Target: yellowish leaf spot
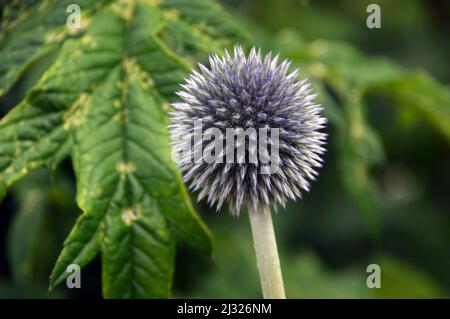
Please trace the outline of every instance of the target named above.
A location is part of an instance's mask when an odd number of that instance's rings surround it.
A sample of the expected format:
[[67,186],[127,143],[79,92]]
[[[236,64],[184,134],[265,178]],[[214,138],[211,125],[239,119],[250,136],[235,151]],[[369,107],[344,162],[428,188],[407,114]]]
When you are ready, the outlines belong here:
[[162,14],[165,19],[170,20],[177,20],[179,17],[179,12],[176,10],[174,9],[170,9],[172,10],[164,10]]
[[86,35],[82,38],[81,43],[88,46],[93,49],[95,49],[97,47],[97,43],[92,36],[88,35]]
[[127,117],[128,113],[126,109],[124,111],[116,113],[114,116],[113,120],[119,122],[123,122],[127,120]]
[[93,45],[91,44],[95,41],[94,40],[91,35],[86,35],[82,37],[81,42],[82,43],[86,45]]
[[45,38],[45,42],[48,43],[52,43],[61,41],[64,38],[65,34],[64,30],[60,31],[57,31],[48,33]]
[[312,76],[316,78],[323,78],[327,73],[327,69],[325,65],[321,63],[317,62],[313,63],[308,67],[308,73]]
[[96,186],[92,192],[92,195],[95,197],[101,195],[102,189],[101,187],[97,186],[97,188]]
[[85,118],[90,106],[90,102],[91,96],[87,93],[81,93],[77,100],[72,104],[68,111],[64,116],[64,124],[63,126],[66,131],[68,131],[74,128],[78,127],[84,122]]
[[116,164],[116,169],[121,175],[121,177],[125,177],[125,175],[133,172],[136,171],[136,166],[131,162],[120,162]]
[[162,103],[162,106],[163,110],[167,111],[171,110],[170,104],[166,102]]
[[125,20],[127,21],[131,21],[133,16],[135,2],[134,1],[126,0],[119,0],[115,2],[114,2],[111,8],[114,12]]
[[116,108],[121,108],[122,105],[120,100],[114,100],[113,102],[113,106]]
[[160,0],[147,0],[147,2],[150,6],[155,7],[156,7],[161,4],[162,1]]
[[127,57],[129,58],[124,59],[122,63],[123,67],[126,71],[128,77],[131,82],[138,82],[141,84],[144,89],[149,89],[154,86],[154,82],[147,72],[144,71],[136,61],[136,59]]
[[141,218],[142,214],[141,206],[137,205],[136,206],[129,208],[124,209],[121,216],[122,216],[122,219],[126,225],[130,226],[133,222]]

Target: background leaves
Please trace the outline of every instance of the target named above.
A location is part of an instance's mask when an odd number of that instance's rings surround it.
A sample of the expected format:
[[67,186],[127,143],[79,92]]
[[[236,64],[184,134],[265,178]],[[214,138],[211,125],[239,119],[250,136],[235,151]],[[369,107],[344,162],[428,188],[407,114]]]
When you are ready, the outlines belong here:
[[324,111],[331,113],[329,117],[331,124],[336,127],[339,140],[340,166],[343,183],[356,202],[373,238],[378,241],[380,234],[381,210],[379,206],[380,197],[375,183],[370,172],[374,166],[379,166],[384,160],[384,148],[380,136],[370,125],[367,120],[367,107],[364,102],[368,95],[379,95],[388,97],[399,107],[409,108],[421,116],[447,138],[449,125],[450,99],[448,90],[423,71],[410,72],[403,70],[387,59],[366,57],[356,49],[346,43],[333,41],[317,40],[309,43],[301,40],[296,33],[285,32],[280,34],[278,41],[282,47],[286,47],[286,54],[300,65],[308,65],[307,73],[318,80],[325,82],[331,92],[322,92],[323,105],[333,105],[326,95],[332,93],[341,107],[339,111],[335,106]]

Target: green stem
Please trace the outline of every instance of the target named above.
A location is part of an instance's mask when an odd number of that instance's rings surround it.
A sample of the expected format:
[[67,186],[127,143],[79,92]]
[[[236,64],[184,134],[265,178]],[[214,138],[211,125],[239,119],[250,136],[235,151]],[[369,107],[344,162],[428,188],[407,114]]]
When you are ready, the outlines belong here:
[[249,208],[249,216],[257,262],[257,266],[259,273],[263,295],[264,299],[286,299],[284,288],[276,241],[271,214],[269,208],[260,207],[256,209]]

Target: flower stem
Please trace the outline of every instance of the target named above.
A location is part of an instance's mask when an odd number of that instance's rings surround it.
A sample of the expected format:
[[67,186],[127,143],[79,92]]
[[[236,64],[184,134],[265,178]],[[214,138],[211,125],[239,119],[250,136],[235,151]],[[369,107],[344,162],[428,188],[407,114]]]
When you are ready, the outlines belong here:
[[257,266],[259,273],[263,295],[264,299],[286,299],[284,288],[276,241],[272,220],[272,217],[269,208],[264,207],[260,207],[256,209],[249,208],[249,216],[257,262]]

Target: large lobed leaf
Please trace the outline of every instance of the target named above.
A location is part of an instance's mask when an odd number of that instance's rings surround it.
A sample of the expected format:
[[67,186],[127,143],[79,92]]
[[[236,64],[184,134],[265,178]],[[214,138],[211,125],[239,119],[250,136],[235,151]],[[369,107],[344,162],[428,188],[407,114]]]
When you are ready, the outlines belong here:
[[74,36],[84,30],[91,15],[96,12],[111,0],[80,0],[76,2],[82,9],[84,22],[81,29],[71,29],[66,27],[66,21],[68,14],[65,9],[74,2],[70,0],[48,1],[50,0],[39,1],[30,0],[13,2],[11,5],[5,7],[5,11],[2,20],[2,26],[0,36],[0,59],[2,62],[0,66],[0,96],[12,86],[27,68],[47,53],[57,49],[66,38]]
[[[83,212],[65,242],[50,279],[51,288],[65,279],[67,265],[74,263],[84,266],[100,253],[102,257],[103,293],[105,297],[167,297],[170,291],[176,244],[181,242],[206,253],[211,252],[211,239],[208,231],[195,212],[172,161],[166,127],[169,102],[190,68],[188,52],[196,54],[202,50],[200,39],[216,38],[208,50],[216,50],[239,39],[245,42],[245,35],[220,8],[209,0],[189,1],[116,1],[96,13],[81,36],[64,40],[58,58],[23,102],[0,121],[0,188],[5,189],[32,169],[43,166],[54,166],[67,155],[71,155],[77,182],[77,203]],[[181,29],[192,37],[187,41],[179,41],[178,46],[186,56],[177,55],[170,35]],[[18,71],[0,84],[7,89],[26,64],[24,60],[10,66]],[[60,8],[58,2],[50,1],[49,8]],[[10,58],[11,52],[2,49],[2,54]],[[3,39],[4,47],[8,48],[8,41]],[[25,59],[33,59],[35,52]]]

